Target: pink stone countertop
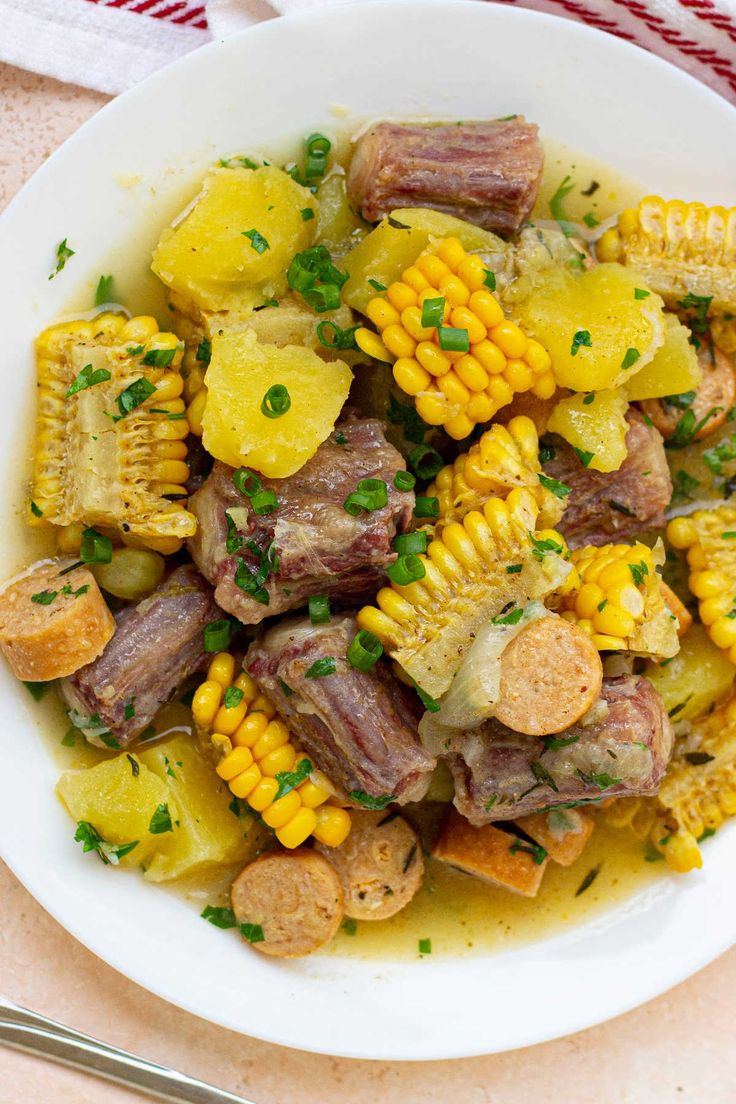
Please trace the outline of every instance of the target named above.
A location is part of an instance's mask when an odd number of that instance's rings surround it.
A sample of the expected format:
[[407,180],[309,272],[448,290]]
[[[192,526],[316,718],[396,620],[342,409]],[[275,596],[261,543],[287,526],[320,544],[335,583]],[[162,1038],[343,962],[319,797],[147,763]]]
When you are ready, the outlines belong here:
[[[736,1063],[732,1019],[736,1012],[736,948],[672,992],[608,1024],[548,1044],[503,1055],[438,1063],[411,1064],[350,1061],[279,1048],[214,1027],[155,998],[98,960],[51,919],[0,862],[0,992],[14,1000],[116,1044],[250,1098],[257,1104],[445,1104],[454,1099],[466,1104],[612,1104],[734,1104],[736,1100]],[[0,65],[0,209],[54,148],[107,100],[101,95]],[[0,1049],[0,1104],[136,1104],[144,1097],[18,1053]]]

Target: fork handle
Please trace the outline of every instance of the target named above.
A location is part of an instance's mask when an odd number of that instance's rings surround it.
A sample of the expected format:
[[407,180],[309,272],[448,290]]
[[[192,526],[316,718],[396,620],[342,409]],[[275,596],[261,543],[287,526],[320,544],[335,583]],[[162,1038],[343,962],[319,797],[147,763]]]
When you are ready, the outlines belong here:
[[174,1070],[162,1066],[72,1030],[27,1010],[17,1008],[18,1017],[0,1019],[0,1043],[40,1056],[51,1059],[84,1072],[91,1073],[162,1100],[175,1104],[253,1104],[242,1098]]

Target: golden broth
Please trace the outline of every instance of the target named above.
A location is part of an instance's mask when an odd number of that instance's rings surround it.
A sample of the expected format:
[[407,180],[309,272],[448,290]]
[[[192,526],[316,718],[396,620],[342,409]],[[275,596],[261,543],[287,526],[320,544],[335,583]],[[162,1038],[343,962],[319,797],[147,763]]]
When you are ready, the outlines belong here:
[[[600,821],[582,857],[570,869],[549,863],[538,897],[528,900],[497,888],[428,858],[424,886],[407,908],[390,920],[343,925],[328,953],[373,958],[404,958],[418,955],[418,940],[430,938],[433,954],[456,956],[504,949],[554,934],[608,910],[648,884],[666,875],[663,863],[647,863],[642,845],[630,832],[610,828]],[[176,197],[163,204],[139,181],[121,181],[121,186],[141,188],[141,222],[139,232],[111,249],[99,272],[113,275],[116,296],[131,312],[155,315],[164,330],[170,325],[165,290],[149,270],[150,255],[162,228],[197,194],[200,172],[183,181]],[[549,201],[567,175],[576,185],[563,201],[566,215],[575,221],[590,212],[600,223],[641,197],[642,188],[563,144],[545,141],[546,167],[534,218],[550,219]],[[78,732],[72,747],[60,743],[70,725],[56,695],[51,691],[38,706],[38,728],[60,770],[86,768],[114,754],[87,745]],[[206,875],[163,886],[169,891],[182,895],[200,910],[206,904],[226,904],[228,887],[236,871],[223,867]],[[53,538],[42,531],[28,529],[21,521],[21,505],[9,570],[17,570],[34,560],[53,553]],[[162,709],[155,726],[159,735],[191,726],[191,711],[177,702]],[[66,317],[88,312],[94,300],[97,277],[79,284],[70,295]],[[31,413],[22,451],[27,461],[18,474],[18,503],[22,503],[27,495],[32,443]],[[585,877],[596,866],[600,872],[587,890],[576,895]],[[338,140],[339,148],[347,150],[347,129]],[[113,871],[100,871],[100,877],[120,876]],[[600,185],[586,196],[593,181]],[[288,150],[276,161],[289,160]]]

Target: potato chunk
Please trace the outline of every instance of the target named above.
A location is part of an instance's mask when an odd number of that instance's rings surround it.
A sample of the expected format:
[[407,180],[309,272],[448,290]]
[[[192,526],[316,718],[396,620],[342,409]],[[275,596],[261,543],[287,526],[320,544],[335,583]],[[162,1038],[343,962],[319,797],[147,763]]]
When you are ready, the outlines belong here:
[[[215,337],[212,344],[212,356],[205,380],[209,392],[203,419],[203,442],[206,449],[216,458],[234,467],[246,465],[271,478],[285,478],[300,469],[329,435],[348,395],[352,374],[348,366],[340,360],[325,363],[313,350],[294,346],[279,347],[259,343],[252,332],[225,332]],[[278,418],[263,414],[262,405],[267,392],[275,385],[286,387],[290,400],[290,408]]]
[[519,306],[520,315],[527,328],[548,349],[557,383],[579,392],[613,388],[630,380],[651,361],[665,339],[665,321],[662,298],[652,293],[642,298],[635,297],[640,282],[635,274],[616,263],[599,265],[577,276],[560,267],[550,267],[541,274],[539,284]]
[[122,754],[84,770],[63,772],[57,784],[56,791],[75,821],[88,821],[106,842],[120,845],[138,841],[138,846],[120,861],[123,865],[134,866],[144,863],[161,843],[162,835],[150,832],[151,819],[161,805],[167,805],[171,819],[178,817],[178,807],[172,803],[168,786],[141,762],[136,755]]
[[698,624],[689,629],[682,638],[679,654],[663,663],[649,662],[644,673],[661,696],[666,710],[676,722],[693,720],[704,715],[712,706],[722,701],[730,695],[733,686],[735,669],[726,656],[710,639],[704,626]]
[[140,760],[150,772],[164,782],[169,792],[169,806],[179,811],[172,818],[172,832],[160,834],[157,852],[146,871],[147,879],[158,882],[196,873],[210,867],[242,862],[254,858],[270,833],[252,817],[242,822],[231,810],[232,796],[190,737],[179,735],[139,753]]
[[205,177],[201,193],[181,220],[163,231],[153,255],[152,269],[166,285],[204,309],[219,310],[258,305],[286,291],[286,270],[294,255],[308,247],[313,237],[316,219],[304,220],[300,211],[308,207],[316,210],[318,204],[312,193],[295,182],[288,174],[272,165],[253,170],[240,168],[217,168]]
[[620,390],[605,390],[586,394],[576,394],[557,403],[548,421],[548,430],[560,435],[579,452],[593,454],[587,465],[590,469],[602,472],[617,471],[628,455],[625,440],[629,427],[625,417],[629,404]]
[[701,372],[695,347],[690,343],[690,332],[673,314],[665,315],[666,327],[665,342],[655,354],[654,359],[631,379],[625,382],[623,389],[629,401],[657,398],[669,395],[678,395],[697,389],[701,381]]

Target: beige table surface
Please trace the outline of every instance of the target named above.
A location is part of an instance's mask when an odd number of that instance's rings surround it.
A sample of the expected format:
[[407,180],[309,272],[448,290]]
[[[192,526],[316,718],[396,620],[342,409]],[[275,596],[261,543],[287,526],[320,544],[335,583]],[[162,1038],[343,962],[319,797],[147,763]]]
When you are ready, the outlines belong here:
[[[613,1022],[555,1042],[508,1054],[458,1061],[419,1064],[373,1063],[327,1058],[265,1044],[216,1028],[155,998],[98,960],[50,918],[0,861],[0,992],[19,1002],[111,1042],[251,1098],[260,1104],[480,1104],[736,1104],[736,1051],[732,1016],[736,1016],[736,949],[670,993]],[[0,209],[56,146],[107,101],[105,96],[0,65]],[[0,1049],[0,1104],[136,1104],[142,1097],[29,1057]],[[552,1003],[566,1000],[562,993],[549,995]],[[489,991],[489,1009],[498,1009]]]

